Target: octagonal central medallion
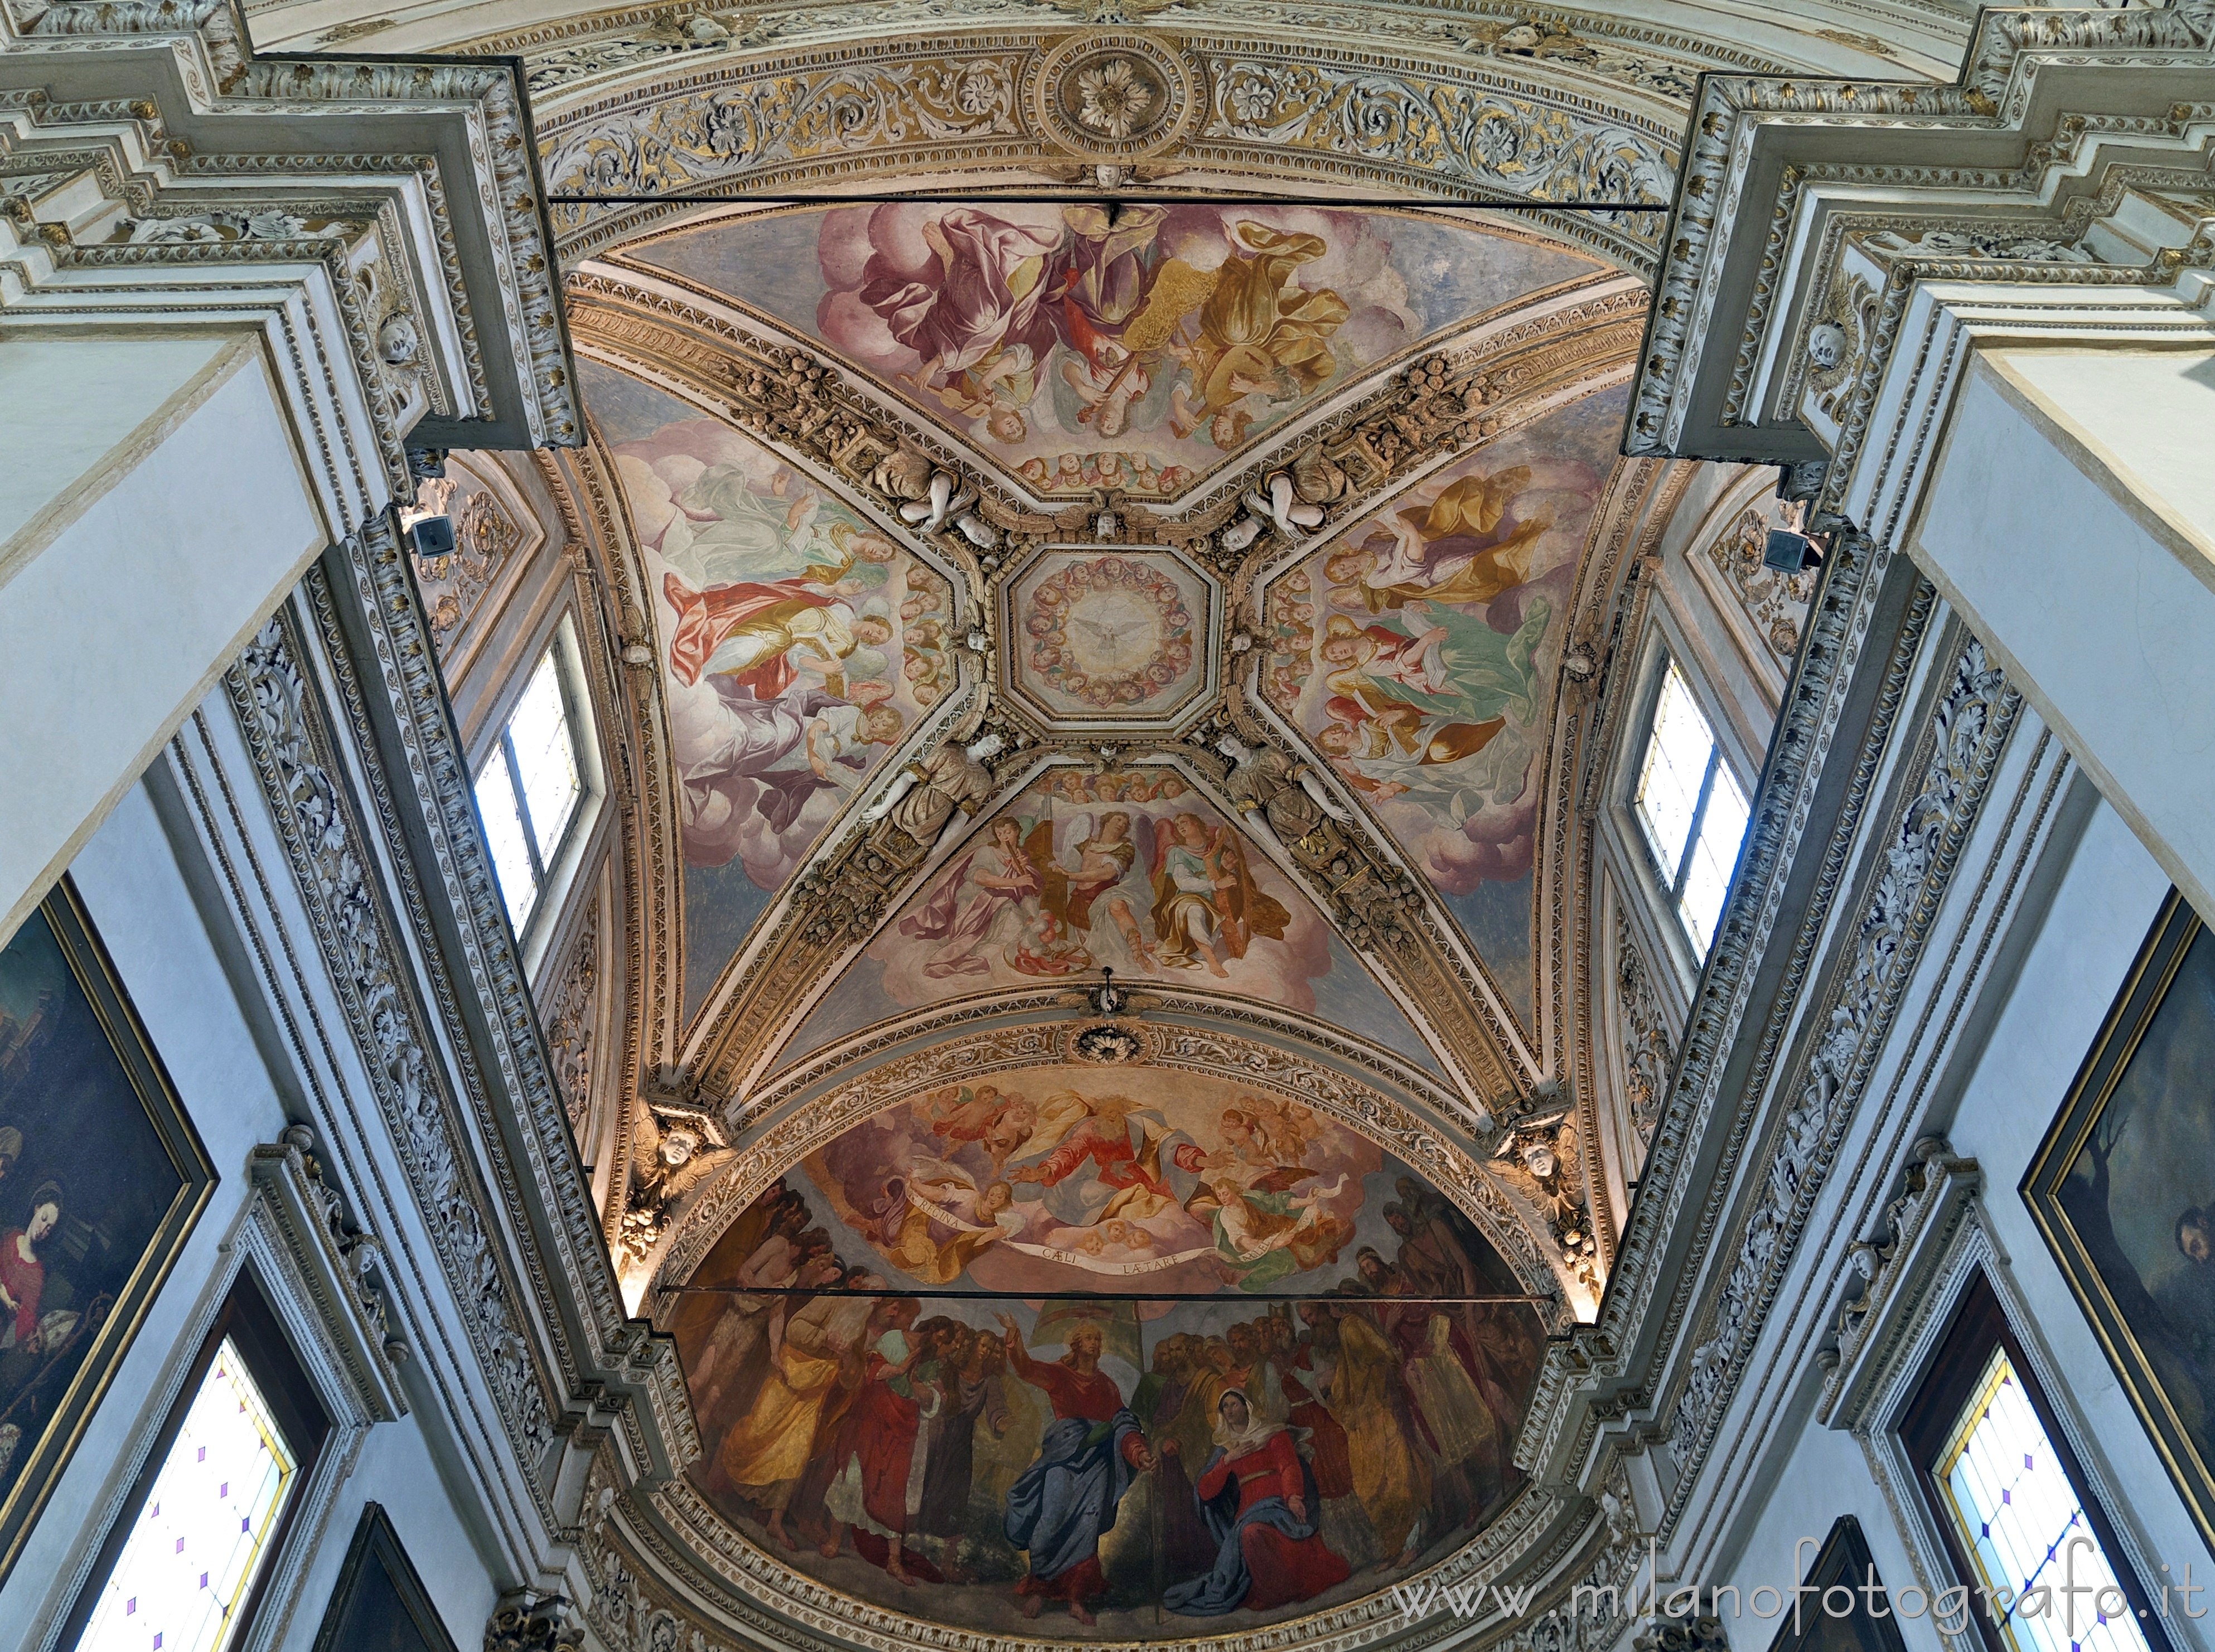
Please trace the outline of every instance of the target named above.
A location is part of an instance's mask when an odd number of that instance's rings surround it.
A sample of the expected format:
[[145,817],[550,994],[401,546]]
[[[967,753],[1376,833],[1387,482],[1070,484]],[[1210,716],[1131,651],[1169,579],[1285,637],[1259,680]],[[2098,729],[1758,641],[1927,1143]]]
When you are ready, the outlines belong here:
[[1172,550],[1058,547],[1044,549],[1002,588],[1002,673],[1007,688],[1047,725],[1065,730],[1168,730],[1207,701],[1216,686],[1222,592],[1212,577]]

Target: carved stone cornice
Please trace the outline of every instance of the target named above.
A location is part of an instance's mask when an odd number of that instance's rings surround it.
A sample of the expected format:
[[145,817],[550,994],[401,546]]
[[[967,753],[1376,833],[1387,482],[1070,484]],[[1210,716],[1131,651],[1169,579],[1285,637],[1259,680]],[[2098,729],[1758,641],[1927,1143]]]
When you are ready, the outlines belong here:
[[1825,992],[1790,1109],[1771,1126],[1761,1158],[1770,1169],[1758,1196],[1736,1221],[1726,1268],[1680,1383],[1668,1444],[1682,1476],[1678,1496],[1689,1494],[1690,1471],[1706,1453],[1746,1355],[1792,1257],[1798,1238],[1880,1051],[2022,701],[1975,637],[1960,638],[1910,766],[1908,785],[1893,807],[1880,866],[1866,894],[1848,953]]
[[555,1437],[545,1384],[520,1308],[516,1281],[492,1234],[506,1226],[494,1214],[494,1196],[477,1175],[473,1136],[433,1053],[435,1043],[392,931],[393,920],[377,898],[377,872],[353,808],[334,773],[329,733],[286,622],[273,618],[225,676],[224,685],[255,763],[321,949],[430,1230],[443,1269],[453,1282],[470,1344],[489,1379],[518,1459],[535,1465]]
[[[1652,1416],[1663,1366],[1696,1300],[1693,1293],[1732,1175],[1746,1152],[1746,1097],[1758,1097],[1779,1053],[1781,1022],[1805,987],[1830,905],[1844,878],[1856,826],[1924,641],[1931,598],[1924,592],[1883,641],[1882,686],[1853,736],[1864,743],[1819,848],[1806,846],[1813,792],[1840,729],[1853,680],[1878,615],[1887,613],[1889,551],[1860,538],[1843,537],[1829,558],[1742,850],[1737,898],[1727,908],[1684,1038],[1678,1074],[1649,1146],[1641,1187],[1613,1259],[1616,1281],[1595,1324],[1574,1334],[1562,1358],[1544,1366],[1517,1457],[1525,1466],[1586,1460],[1603,1427]],[[1721,1067],[1746,1017],[1762,1013],[1774,1023],[1756,1034],[1761,1060],[1722,1098]],[[1763,1008],[1754,1003],[1754,961],[1772,946],[1784,949],[1782,975]],[[1794,896],[1794,918],[1784,933],[1785,890],[1803,855],[1819,863]]]
[[[329,444],[324,464],[344,476],[354,444],[382,473],[360,503],[340,488],[341,532],[408,487],[402,440],[445,446],[463,430],[476,444],[521,446],[579,440],[582,431],[520,87],[512,65],[441,59],[272,61],[251,57],[230,5],[9,1],[0,15],[0,302],[13,325],[126,316],[138,325],[251,317],[268,328],[279,362],[290,348],[303,372],[301,421]],[[351,368],[319,401],[307,386],[310,362],[334,355]],[[144,83],[137,97],[116,99],[118,80]]]
[[409,1410],[398,1372],[411,1351],[388,1324],[385,1300],[386,1253],[375,1235],[349,1221],[339,1192],[327,1183],[312,1153],[314,1132],[298,1124],[287,1128],[279,1142],[255,1146],[248,1154],[248,1174],[266,1199],[273,1222],[308,1286],[316,1313],[365,1404],[377,1421],[394,1420]]
[[[1825,503],[1839,499],[1910,291],[1926,280],[2038,288],[2049,306],[2074,288],[2153,288],[2168,298],[2107,316],[2107,335],[2205,334],[2208,283],[2191,274],[2215,265],[2210,213],[2188,193],[2204,187],[2211,137],[2204,89],[2215,63],[2215,9],[2200,2],[2161,9],[1985,11],[1958,83],[1949,86],[1710,76],[1694,115],[1633,408],[1631,451],[1805,462],[1835,456]],[[1856,277],[1869,289],[1866,303],[1847,297]]]
[[1982,1189],[1982,1172],[1976,1160],[1958,1156],[1942,1137],[1925,1137],[1913,1145],[1899,1194],[1887,1205],[1881,1228],[1849,1247],[1855,1275],[1862,1282],[1859,1294],[1841,1306],[1838,1319],[1838,1348],[1821,1357],[1825,1377],[1816,1410],[1818,1420],[1839,1428],[1862,1425],[1865,1402],[1898,1358],[1911,1322],[1968,1209]]

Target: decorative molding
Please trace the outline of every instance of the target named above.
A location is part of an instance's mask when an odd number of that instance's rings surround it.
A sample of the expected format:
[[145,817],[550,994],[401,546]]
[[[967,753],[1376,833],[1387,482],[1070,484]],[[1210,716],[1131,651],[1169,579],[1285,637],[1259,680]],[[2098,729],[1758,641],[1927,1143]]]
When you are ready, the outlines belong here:
[[[1411,199],[1664,202],[1675,167],[1676,102],[1598,82],[1566,86],[1560,68],[1574,52],[1493,51],[1475,60],[1403,56],[1304,34],[1295,48],[1285,38],[1002,30],[989,34],[897,38],[741,57],[736,63],[685,51],[657,53],[644,76],[565,107],[541,124],[542,164],[555,193],[769,193],[776,187],[941,171],[1025,171],[1066,177],[1102,163],[1119,177],[1133,164],[1124,139],[1100,147],[1068,117],[1046,118],[1037,92],[1062,54],[1138,39],[1163,56],[1148,74],[1190,85],[1189,134],[1143,152],[1146,172],[1196,168],[1405,191]],[[1660,242],[1660,212],[1541,212],[1544,229],[1636,272],[1649,267]],[[633,238],[668,217],[670,210],[651,205],[557,207],[555,217],[566,262]]]
[[2022,701],[1973,636],[1961,646],[1940,688],[1908,790],[1893,809],[1886,849],[1853,933],[1850,958],[1808,1022],[1815,1030],[1791,1109],[1778,1121],[1767,1143],[1770,1168],[1752,1208],[1737,1224],[1727,1270],[1707,1310],[1671,1423],[1668,1445],[1684,1484],[1709,1445],[1753,1337],[1767,1312],[1886,1035]]
[[589,1128],[596,1067],[595,1036],[599,1019],[599,917],[602,900],[595,886],[556,977],[543,1024],[544,1038],[570,1133],[583,1158],[593,1136]]
[[[2215,66],[2215,16],[2204,3],[2155,8],[1988,10],[1982,14],[1958,82],[1943,87],[1813,78],[1709,77],[1693,117],[1633,408],[1629,451],[1787,460],[1837,457],[1822,505],[1840,500],[1912,288],[1925,281],[2086,289],[2084,299],[2115,287],[2169,290],[2168,304],[2141,304],[2129,324],[2143,337],[2205,333],[2206,283],[2179,279],[2215,265],[2209,212],[2173,195],[2204,186],[2211,133],[2206,107],[2176,100]],[[1825,322],[1841,331],[1851,354],[1813,344],[1812,329]],[[1847,289],[1856,269],[1870,285],[1871,302],[1853,300]],[[1829,401],[1831,413],[1810,415],[1810,395]]]
[[1857,1428],[1865,1422],[1863,1403],[1893,1364],[1915,1310],[1928,1293],[1962,1222],[1982,1190],[1982,1172],[1976,1160],[1957,1157],[1942,1137],[1925,1137],[1914,1143],[1900,1194],[1886,1207],[1882,1230],[1848,1246],[1854,1271],[1862,1282],[1861,1294],[1841,1307],[1838,1318],[1838,1349],[1818,1357],[1826,1369],[1816,1417],[1835,1428]]
[[519,498],[512,481],[496,461],[449,455],[443,476],[417,479],[409,524],[420,514],[451,517],[455,548],[443,554],[428,558],[410,548],[411,561],[444,676],[451,686],[463,682],[487,642],[514,583],[546,541],[545,529]]
[[[1463,3],[1422,15],[1399,6],[1327,3],[1292,7],[1273,0],[1230,0],[1207,9],[1210,24],[1274,34],[1288,28],[1373,46],[1380,40],[1442,60],[1440,66],[1494,58],[1505,76],[1546,76],[1562,85],[1670,104],[1688,101],[1703,68],[1782,75],[1798,65],[1749,52],[1721,40],[1660,29],[1640,20],[1590,13],[1550,13],[1541,21],[1511,5]],[[895,8],[845,4],[830,11],[805,2],[719,13],[681,0],[676,3],[640,4],[482,38],[466,49],[525,58],[531,95],[543,107],[555,108],[579,95],[569,89],[650,64],[673,67],[680,60],[828,44],[826,35],[895,32],[915,21]],[[1095,25],[1129,26],[1175,0],[969,0],[932,16],[928,24],[941,38],[969,28],[1038,21],[1060,22],[1057,11]],[[1887,49],[1868,36],[1817,34],[1882,57]]]
[[[1709,1243],[1733,1172],[1747,1146],[1739,1102],[1720,1094],[1719,1072],[1750,1006],[1755,964],[1784,919],[1784,883],[1796,860],[1868,634],[1887,589],[1888,550],[1859,536],[1843,536],[1828,561],[1741,854],[1737,899],[1727,906],[1680,1049],[1678,1070],[1650,1146],[1641,1183],[1648,1194],[1634,1203],[1611,1263],[1619,1282],[1604,1301],[1598,1323],[1573,1335],[1567,1358],[1545,1364],[1517,1453],[1523,1466],[1581,1459],[1593,1449],[1601,1429],[1654,1416],[1660,1362],[1694,1306],[1697,1265],[1659,1266],[1654,1257],[1689,1223],[1696,1254]],[[1878,762],[1919,656],[1936,597],[1924,590],[1910,603],[1880,670],[1881,685],[1853,765],[1812,887],[1795,896],[1782,989],[1786,1006],[1801,989],[1845,868]],[[1772,1025],[1762,1034],[1756,1068],[1733,1086],[1733,1098],[1759,1095],[1782,1033]],[[1684,1167],[1712,1128],[1722,1130],[1727,1146],[1721,1160],[1692,1177]],[[1626,671],[1613,671],[1602,702],[1627,700]]]
[[490,1379],[519,1457],[535,1470],[555,1438],[549,1404],[503,1257],[491,1236],[503,1229],[473,1171],[477,1154],[432,1057],[416,1000],[376,896],[380,875],[362,857],[359,827],[329,767],[327,735],[285,621],[272,618],[225,675],[225,687],[255,762],[323,957],[446,1272],[478,1360]]
[[1623,1084],[1623,1114],[1643,1157],[1659,1123],[1676,1059],[1676,1032],[1657,993],[1651,973],[1624,915],[1617,913],[1613,940],[1613,958],[1617,992]]
[[293,1125],[277,1143],[256,1147],[248,1153],[248,1175],[267,1202],[272,1222],[291,1251],[298,1280],[325,1329],[329,1344],[343,1361],[353,1388],[373,1421],[394,1421],[409,1410],[397,1371],[409,1356],[409,1349],[388,1326],[384,1297],[385,1251],[375,1236],[347,1221],[340,1194],[327,1184],[312,1156],[313,1134],[305,1125]]
[[1796,652],[1816,580],[1815,568],[1789,576],[1764,565],[1764,554],[1770,522],[1760,506],[1748,505],[1697,554],[1703,562],[1703,575],[1713,569],[1743,612],[1753,634],[1776,661],[1789,661]]
[[[560,1597],[527,1596],[506,1599],[487,1622],[483,1643],[484,1652],[586,1652],[585,1626],[569,1603]],[[673,1642],[666,1652],[675,1652]]]
[[[349,645],[334,590],[315,573],[305,585],[355,748],[369,753],[390,740],[396,758],[364,765],[373,811],[450,1046],[457,1051],[457,1097],[475,1127],[476,1152],[506,1210],[518,1294],[525,1294],[549,1333],[540,1346],[558,1373],[561,1425],[574,1448],[588,1450],[603,1418],[619,1422],[644,1473],[660,1474],[698,1449],[673,1344],[629,1319],[603,1250],[590,1196],[552,1079],[529,985],[517,957],[476,813],[472,779],[443,697],[418,606],[408,601],[405,558],[388,517],[336,548],[328,565],[350,580],[345,601],[364,632],[362,645]],[[432,920],[427,879],[454,920],[449,943]],[[470,1035],[460,998],[467,991],[489,1037]],[[533,1495],[549,1496],[548,1464],[526,1458],[538,1475]],[[389,732],[382,735],[369,707],[372,693]],[[395,775],[407,776],[407,789],[386,789]],[[365,669],[354,676],[357,646]]]
[[[0,136],[9,158],[0,175],[0,303],[12,324],[252,325],[263,329],[277,361],[298,365],[297,383],[279,370],[310,465],[321,464],[327,507],[343,532],[411,487],[403,446],[432,432],[469,428],[490,442],[575,442],[582,430],[518,75],[509,64],[443,59],[273,61],[252,58],[234,8],[216,4],[52,4],[12,0],[0,17]],[[118,76],[144,80],[142,96],[117,98]]]

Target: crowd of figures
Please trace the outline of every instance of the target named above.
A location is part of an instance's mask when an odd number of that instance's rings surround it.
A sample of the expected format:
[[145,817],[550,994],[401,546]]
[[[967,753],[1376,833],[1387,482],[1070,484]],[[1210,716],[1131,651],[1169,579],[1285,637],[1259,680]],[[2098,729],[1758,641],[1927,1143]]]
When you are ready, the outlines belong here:
[[1184,1302],[1143,1321],[1128,1301],[988,1304],[889,1294],[881,1264],[845,1263],[799,1187],[782,1183],[744,1216],[717,1255],[737,1259],[722,1295],[695,1294],[676,1323],[705,1448],[694,1478],[712,1502],[803,1565],[858,1554],[895,1585],[1000,1594],[1033,1617],[1052,1603],[1085,1624],[1102,1607],[1205,1618],[1308,1602],[1361,1575],[1403,1569],[1486,1520],[1520,1484],[1512,1450],[1543,1344],[1536,1315],[1520,1303],[1459,1300],[1508,1293],[1475,1230],[1433,1190],[1403,1175],[1382,1214],[1396,1242],[1358,1249],[1347,1277],[1298,1303]]

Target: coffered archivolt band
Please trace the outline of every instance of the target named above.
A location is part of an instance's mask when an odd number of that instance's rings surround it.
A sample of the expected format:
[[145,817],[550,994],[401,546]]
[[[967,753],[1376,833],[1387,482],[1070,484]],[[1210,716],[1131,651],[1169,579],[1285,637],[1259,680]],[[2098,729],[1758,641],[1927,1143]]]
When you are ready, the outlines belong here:
[[[541,119],[539,144],[565,262],[628,242],[686,210],[654,202],[587,206],[559,199],[574,195],[724,194],[761,200],[779,190],[867,189],[871,180],[943,178],[974,187],[997,176],[1112,183],[1138,179],[1201,188],[1297,182],[1332,193],[1469,201],[1506,197],[1545,202],[1665,205],[1681,126],[1678,100],[1594,84],[1565,86],[1536,58],[1499,58],[1480,66],[1303,41],[1175,35],[1149,28],[1143,35],[1033,30],[872,41],[696,66],[679,59]],[[1164,121],[1126,132],[1090,129],[1060,114],[1059,83],[1111,61],[1147,78]],[[1531,216],[1543,231],[1636,271],[1650,268],[1660,240],[1661,211],[1537,212]]]

